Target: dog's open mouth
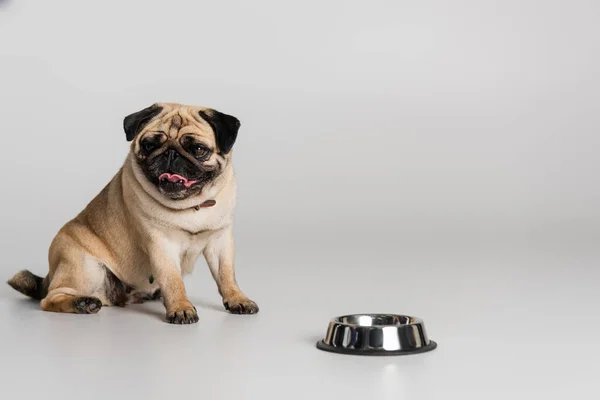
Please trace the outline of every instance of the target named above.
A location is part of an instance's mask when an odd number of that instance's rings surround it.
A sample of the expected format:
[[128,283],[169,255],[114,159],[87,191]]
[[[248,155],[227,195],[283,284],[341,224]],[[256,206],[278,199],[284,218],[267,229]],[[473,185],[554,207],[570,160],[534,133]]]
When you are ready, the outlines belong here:
[[[182,185],[186,188],[190,188],[193,184],[199,182],[196,180],[189,180],[183,176],[176,174],[164,173],[159,176],[159,184],[166,184],[170,186],[175,186]],[[173,184],[175,185],[169,185],[169,183]]]

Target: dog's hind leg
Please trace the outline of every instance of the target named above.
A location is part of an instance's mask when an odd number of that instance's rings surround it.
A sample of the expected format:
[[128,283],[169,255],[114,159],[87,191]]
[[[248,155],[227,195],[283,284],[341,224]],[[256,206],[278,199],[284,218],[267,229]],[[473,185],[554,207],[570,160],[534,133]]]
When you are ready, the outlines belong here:
[[41,307],[44,311],[68,313],[87,314],[97,313],[103,305],[109,305],[109,301],[105,297],[106,269],[103,264],[93,257],[82,251],[70,251],[68,255],[63,256],[53,272],[46,297],[41,302]]
[[102,302],[98,297],[90,296],[84,296],[77,293],[74,289],[64,287],[53,290],[41,303],[41,306],[44,311],[68,313],[89,314],[96,313],[102,308]]

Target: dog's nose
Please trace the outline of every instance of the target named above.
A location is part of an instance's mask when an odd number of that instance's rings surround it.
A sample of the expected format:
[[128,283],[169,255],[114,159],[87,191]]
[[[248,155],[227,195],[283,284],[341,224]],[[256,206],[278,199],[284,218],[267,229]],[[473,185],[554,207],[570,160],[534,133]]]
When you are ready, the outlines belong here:
[[169,168],[171,166],[173,161],[178,157],[178,155],[177,151],[173,149],[169,149],[168,151],[167,149],[167,168]]

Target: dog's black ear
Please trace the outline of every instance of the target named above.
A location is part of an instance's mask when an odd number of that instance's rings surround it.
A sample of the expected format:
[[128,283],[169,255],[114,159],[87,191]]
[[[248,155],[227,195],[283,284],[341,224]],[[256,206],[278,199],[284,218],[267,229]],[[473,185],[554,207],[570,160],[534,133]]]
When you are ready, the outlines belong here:
[[127,141],[132,141],[141,130],[150,120],[161,112],[162,107],[155,104],[137,112],[131,114],[125,117],[123,123],[124,130],[126,134]]
[[238,131],[241,125],[240,121],[236,117],[219,112],[215,110],[201,110],[199,113],[201,117],[209,123],[214,132],[217,145],[222,153],[225,154],[229,153],[235,142],[237,137]]

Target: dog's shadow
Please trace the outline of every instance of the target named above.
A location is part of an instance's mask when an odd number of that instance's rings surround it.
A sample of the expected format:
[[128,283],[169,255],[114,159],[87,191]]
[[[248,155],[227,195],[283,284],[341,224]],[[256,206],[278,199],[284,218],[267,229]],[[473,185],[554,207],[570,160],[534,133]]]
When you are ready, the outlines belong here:
[[[139,304],[132,304],[122,308],[127,309],[131,312],[139,313],[163,320],[165,319],[165,310],[161,300],[149,301]],[[227,312],[223,306],[216,305],[205,300],[190,298],[190,302],[197,308],[198,312],[205,310],[210,310],[225,313]]]
[[201,299],[192,299],[191,297],[190,302],[193,304],[199,309],[209,309],[214,311],[226,313],[224,306],[220,305],[216,305],[205,300]]
[[[156,301],[148,301],[138,304],[131,304],[124,307],[119,307],[111,306],[102,308],[117,310],[120,312],[129,312],[153,317],[161,320],[165,320],[165,310],[161,300]],[[29,298],[24,298],[20,299],[14,299],[14,303],[13,312],[18,315],[23,312],[44,312],[40,306],[40,301]],[[227,313],[224,307],[223,307],[202,299],[189,299],[195,305],[199,313],[203,310],[210,310],[218,312]],[[103,309],[99,311],[102,313]]]

